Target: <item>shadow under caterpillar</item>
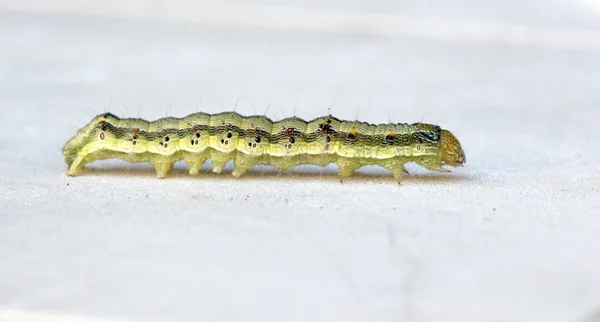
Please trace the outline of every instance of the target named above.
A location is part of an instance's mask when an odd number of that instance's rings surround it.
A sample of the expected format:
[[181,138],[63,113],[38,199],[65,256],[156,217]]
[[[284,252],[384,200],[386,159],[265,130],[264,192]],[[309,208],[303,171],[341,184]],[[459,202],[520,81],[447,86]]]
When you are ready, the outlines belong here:
[[67,175],[78,176],[85,164],[98,160],[116,158],[131,162],[149,162],[155,167],[157,178],[164,178],[176,162],[182,160],[187,163],[190,174],[195,175],[205,162],[210,158],[213,172],[220,173],[230,159],[234,162],[233,176],[239,177],[255,165],[270,165],[285,171],[294,166],[304,164],[323,166],[333,163],[338,164],[340,181],[350,176],[358,169],[367,165],[377,165],[390,170],[394,178],[400,183],[402,173],[408,173],[403,165],[413,162],[431,171],[450,172],[444,165],[456,167],[461,166],[466,162],[465,154],[457,138],[450,132],[437,125],[421,123],[407,124],[373,124],[357,121],[342,121],[330,115],[308,121],[295,117],[288,118],[275,122],[264,116],[243,116],[235,112],[224,112],[219,114],[195,113],[182,118],[167,117],[151,122],[137,118],[120,118],[110,113],[104,113],[95,117],[64,145],[62,151],[68,166]]

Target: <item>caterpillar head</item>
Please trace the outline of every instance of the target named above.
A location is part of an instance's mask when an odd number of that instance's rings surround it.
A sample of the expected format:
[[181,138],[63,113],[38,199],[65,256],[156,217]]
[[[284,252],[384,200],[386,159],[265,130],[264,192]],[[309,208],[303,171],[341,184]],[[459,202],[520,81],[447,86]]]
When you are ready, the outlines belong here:
[[441,158],[442,164],[449,165],[454,167],[463,166],[464,163],[466,163],[466,157],[461,145],[457,138],[448,130],[441,130],[440,136],[440,140]]

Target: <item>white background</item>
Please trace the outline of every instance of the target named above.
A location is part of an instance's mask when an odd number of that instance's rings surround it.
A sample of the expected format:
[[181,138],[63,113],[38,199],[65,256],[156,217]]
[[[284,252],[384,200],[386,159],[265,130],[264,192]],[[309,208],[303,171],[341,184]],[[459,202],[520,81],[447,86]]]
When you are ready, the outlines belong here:
[[[250,1],[5,1],[0,2],[0,204],[0,321],[497,321],[592,322],[600,307],[600,149],[598,144],[600,111],[600,6],[595,1],[306,1],[302,2]],[[285,174],[260,166],[238,181],[227,173],[213,176],[208,163],[199,177],[185,175],[185,164],[178,164],[169,179],[157,180],[149,165],[131,165],[118,161],[95,162],[82,177],[68,178],[61,150],[63,143],[95,115],[107,111],[126,117],[182,116],[197,111],[218,112],[235,108],[239,112],[281,118],[294,115],[307,119],[331,112],[341,118],[375,122],[431,122],[453,131],[462,142],[469,163],[448,176],[410,167],[411,175],[398,187],[385,170],[369,166],[341,185],[335,168],[299,167]]]

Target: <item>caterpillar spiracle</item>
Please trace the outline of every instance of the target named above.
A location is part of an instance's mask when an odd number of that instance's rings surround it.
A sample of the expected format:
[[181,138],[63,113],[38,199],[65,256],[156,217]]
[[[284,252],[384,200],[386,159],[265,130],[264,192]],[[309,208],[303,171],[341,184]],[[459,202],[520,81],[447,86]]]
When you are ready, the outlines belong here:
[[418,123],[410,124],[370,124],[365,122],[340,120],[330,115],[316,118],[310,121],[295,117],[274,121],[262,115],[243,116],[235,112],[225,112],[212,115],[200,112],[181,118],[169,117],[150,122],[137,118],[120,118],[110,113],[104,113],[96,116],[65,144],[62,151],[68,166],[67,175],[72,176],[79,175],[85,164],[98,160],[116,158],[129,162],[149,162],[156,169],[156,178],[164,178],[172,168],[175,162],[182,160],[188,165],[189,174],[195,175],[204,163],[210,158],[213,172],[220,173],[225,165],[232,159],[234,165],[233,176],[239,177],[255,165],[271,165],[284,171],[296,165],[309,164],[321,166],[336,163],[341,182],[362,166],[377,165],[390,170],[394,178],[400,182],[402,173],[406,173],[405,164],[411,162],[432,171],[451,172],[444,165],[456,167],[461,166],[466,162],[465,154],[458,140],[451,132],[433,124]]

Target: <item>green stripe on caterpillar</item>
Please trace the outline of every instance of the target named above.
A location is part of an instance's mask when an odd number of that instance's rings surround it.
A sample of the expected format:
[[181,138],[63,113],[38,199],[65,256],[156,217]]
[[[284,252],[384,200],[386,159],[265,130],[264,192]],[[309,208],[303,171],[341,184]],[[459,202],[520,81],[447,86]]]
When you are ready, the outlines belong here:
[[220,173],[227,162],[234,160],[233,176],[239,177],[255,165],[271,165],[284,171],[296,165],[307,164],[323,166],[333,163],[338,164],[340,180],[348,177],[361,167],[367,165],[376,165],[389,169],[399,182],[402,173],[407,173],[404,167],[406,163],[413,162],[429,170],[441,172],[450,172],[443,165],[458,167],[467,161],[460,143],[453,134],[437,125],[421,123],[407,124],[373,124],[357,121],[342,121],[330,115],[316,118],[308,122],[296,117],[287,118],[276,122],[264,116],[243,116],[235,112],[225,112],[217,114],[197,113],[181,118],[168,117],[151,122],[136,118],[120,118],[110,113],[98,115],[65,144],[62,151],[68,166],[67,175],[78,176],[85,164],[98,160],[116,158],[131,162],[150,162],[155,168],[157,178],[164,178],[176,162],[182,160],[187,163],[190,174],[195,175],[206,160],[211,159],[213,172]]

